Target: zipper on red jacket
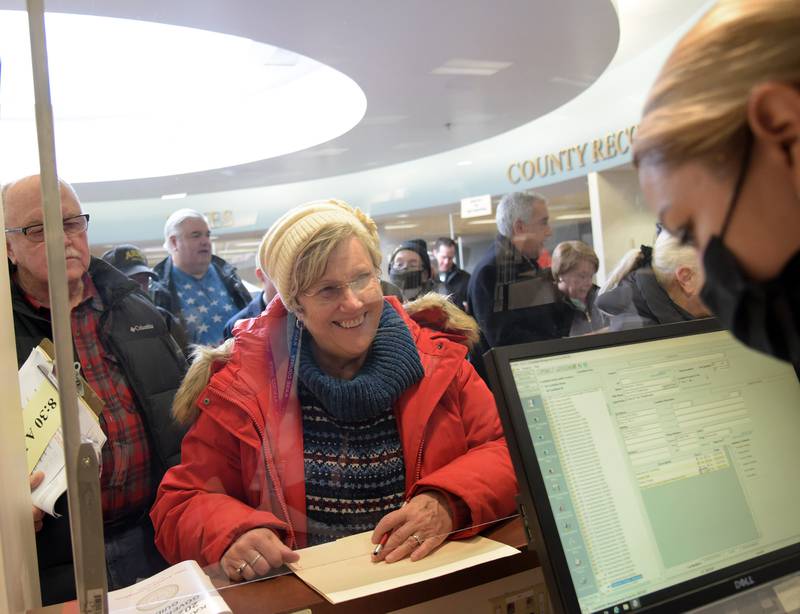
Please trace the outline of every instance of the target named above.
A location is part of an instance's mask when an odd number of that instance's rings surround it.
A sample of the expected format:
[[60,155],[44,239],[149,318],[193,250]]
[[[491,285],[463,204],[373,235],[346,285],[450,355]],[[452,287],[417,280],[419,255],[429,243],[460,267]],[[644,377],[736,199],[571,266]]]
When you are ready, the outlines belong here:
[[[285,502],[283,494],[280,489],[276,488],[280,505],[285,517],[291,541],[290,547],[295,548],[297,545],[296,540],[288,509]],[[266,450],[266,441],[265,434],[258,423],[254,421],[254,423],[261,439],[262,443],[263,454],[266,466],[273,484],[277,486],[279,482],[274,474],[272,465],[268,460]]]
[[[276,478],[272,465],[269,461],[266,450],[267,441],[264,432],[258,423],[244,406],[234,400],[229,398],[227,400],[237,406],[250,418],[257,430],[261,439],[262,451],[266,467],[273,484],[277,486],[279,482]],[[294,548],[297,544],[289,512],[284,499],[283,494],[277,487],[275,490],[282,511],[284,515],[291,541],[290,547]]]
[[418,451],[417,458],[415,474],[415,483],[420,481],[421,477],[421,468],[423,451],[425,440],[425,431],[423,431],[422,439],[421,440]]

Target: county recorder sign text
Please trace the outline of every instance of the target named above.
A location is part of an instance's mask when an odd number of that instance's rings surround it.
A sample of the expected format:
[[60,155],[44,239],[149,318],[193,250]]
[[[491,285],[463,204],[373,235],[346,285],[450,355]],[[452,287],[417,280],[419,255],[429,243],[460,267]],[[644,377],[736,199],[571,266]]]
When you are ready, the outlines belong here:
[[631,126],[581,144],[562,149],[556,153],[550,153],[515,162],[509,165],[507,172],[507,178],[513,184],[517,184],[523,181],[531,181],[537,177],[542,178],[558,175],[580,168],[585,167],[587,163],[597,163],[629,153],[637,126]]

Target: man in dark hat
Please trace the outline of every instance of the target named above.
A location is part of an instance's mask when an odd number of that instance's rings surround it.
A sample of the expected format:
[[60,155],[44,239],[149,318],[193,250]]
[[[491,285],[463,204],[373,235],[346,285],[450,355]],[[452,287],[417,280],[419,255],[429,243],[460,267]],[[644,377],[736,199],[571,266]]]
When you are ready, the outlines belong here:
[[[152,300],[150,289],[151,281],[157,281],[160,277],[149,266],[145,257],[139,248],[131,244],[122,244],[104,253],[102,259],[117,269],[129,278],[138,283],[143,292]],[[190,354],[188,346],[189,342],[186,332],[177,317],[162,307],[155,306],[164,318],[173,337],[187,356]]]
[[102,255],[102,259],[116,268],[130,278],[137,282],[145,293],[149,294],[150,279],[158,279],[158,275],[149,267],[146,259],[139,248],[130,244],[123,244],[109,250]]
[[411,239],[403,242],[393,251],[389,261],[388,271],[391,283],[395,284],[402,292],[405,301],[411,301],[429,292],[439,292],[438,283],[432,277],[431,264],[426,242],[422,239]]

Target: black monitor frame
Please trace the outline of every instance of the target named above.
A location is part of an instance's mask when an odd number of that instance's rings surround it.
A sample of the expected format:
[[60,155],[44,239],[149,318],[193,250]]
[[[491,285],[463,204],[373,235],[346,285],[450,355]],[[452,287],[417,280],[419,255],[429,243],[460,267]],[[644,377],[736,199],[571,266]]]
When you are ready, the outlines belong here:
[[[543,478],[535,455],[532,441],[510,365],[514,360],[561,355],[574,352],[719,331],[724,330],[715,318],[697,320],[610,333],[527,343],[518,345],[494,348],[484,355],[491,388],[494,394],[519,485],[518,504],[530,545],[536,549],[549,590],[554,614],[579,613],[580,609]],[[800,544],[795,544],[648,595],[635,611],[657,614],[670,614],[695,608],[769,581],[800,569]],[[614,611],[612,606],[599,612]]]

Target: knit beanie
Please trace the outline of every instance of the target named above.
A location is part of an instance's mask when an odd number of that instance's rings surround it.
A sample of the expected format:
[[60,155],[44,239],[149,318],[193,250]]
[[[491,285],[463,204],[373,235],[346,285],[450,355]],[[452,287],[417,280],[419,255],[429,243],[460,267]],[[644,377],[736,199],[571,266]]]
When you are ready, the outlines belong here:
[[286,306],[290,307],[293,297],[289,296],[295,263],[302,252],[318,231],[330,223],[342,223],[347,224],[367,235],[377,249],[379,249],[379,239],[376,225],[372,219],[361,211],[340,200],[331,199],[315,201],[298,206],[288,211],[271,226],[262,240],[259,249],[259,258],[262,269],[272,281]]
[[400,244],[392,253],[388,263],[388,269],[390,273],[395,255],[402,250],[408,250],[416,253],[421,257],[423,270],[430,272],[431,268],[430,258],[428,254],[426,241],[422,239],[409,239]]

